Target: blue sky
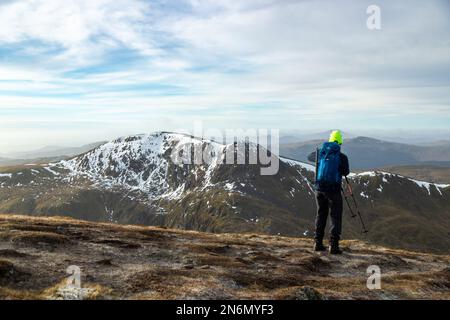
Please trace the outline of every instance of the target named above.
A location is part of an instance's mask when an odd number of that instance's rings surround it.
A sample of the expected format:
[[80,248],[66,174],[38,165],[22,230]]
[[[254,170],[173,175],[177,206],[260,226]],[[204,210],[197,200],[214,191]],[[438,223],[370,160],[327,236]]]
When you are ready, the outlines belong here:
[[[47,145],[76,145],[128,134],[165,130],[192,129],[194,121],[203,121],[204,128],[277,128],[282,130],[319,131],[329,128],[341,128],[347,131],[366,132],[406,130],[446,131],[450,126],[450,7],[449,1],[388,1],[224,0],[172,0],[168,1],[110,0],[22,0],[18,1],[0,1],[0,150],[0,154]],[[381,30],[371,31],[366,28],[366,8],[374,2],[381,8]]]

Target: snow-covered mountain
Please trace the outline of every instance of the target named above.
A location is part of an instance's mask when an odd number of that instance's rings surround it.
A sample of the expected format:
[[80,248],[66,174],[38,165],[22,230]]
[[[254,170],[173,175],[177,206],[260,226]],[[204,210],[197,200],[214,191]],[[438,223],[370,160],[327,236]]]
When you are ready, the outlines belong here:
[[146,135],[139,135],[122,138],[106,143],[87,153],[73,159],[55,164],[57,168],[69,169],[69,177],[76,177],[83,176],[106,188],[122,187],[131,190],[142,191],[152,200],[162,198],[179,198],[183,192],[187,190],[188,182],[185,178],[189,173],[183,166],[173,163],[171,156],[173,150],[183,150],[183,146],[190,145],[197,147],[203,147],[208,146],[213,154],[213,161],[196,168],[194,179],[198,187],[206,188],[210,183],[211,174],[223,158],[226,146],[210,141],[206,141],[181,134],[169,133],[157,133]]
[[[9,171],[0,173],[0,212],[39,215],[47,214],[67,215],[90,220],[165,226],[216,232],[260,232],[295,236],[302,235],[312,235],[315,210],[315,200],[312,186],[314,166],[285,158],[280,158],[278,174],[271,176],[260,175],[261,164],[224,164],[225,152],[240,152],[234,143],[227,145],[182,134],[161,132],[152,134],[125,137],[103,144],[92,150],[68,160],[44,165],[19,167]],[[383,172],[373,171],[350,175],[357,201],[370,229],[367,239],[379,243],[422,250],[445,251],[450,247],[448,232],[450,228],[450,189],[448,185],[437,185]],[[194,146],[208,156],[208,161],[198,164],[180,164],[172,162],[174,154],[187,159],[196,154],[184,152],[187,146]],[[361,238],[360,225],[345,213],[344,237]],[[245,157],[259,148],[255,145],[247,145]]]
[[[48,165],[56,170],[61,170],[67,173],[65,179],[69,181],[82,177],[93,181],[97,185],[107,189],[123,188],[145,194],[150,201],[165,199],[179,199],[187,193],[195,191],[206,191],[211,189],[230,190],[234,188],[235,182],[217,177],[218,173],[225,168],[226,152],[240,152],[234,144],[221,144],[214,141],[196,138],[185,134],[159,132],[153,134],[139,135],[121,138],[104,144],[76,158]],[[195,151],[202,156],[207,155],[209,156],[195,164]],[[258,147],[254,144],[248,144],[246,152],[255,152]]]

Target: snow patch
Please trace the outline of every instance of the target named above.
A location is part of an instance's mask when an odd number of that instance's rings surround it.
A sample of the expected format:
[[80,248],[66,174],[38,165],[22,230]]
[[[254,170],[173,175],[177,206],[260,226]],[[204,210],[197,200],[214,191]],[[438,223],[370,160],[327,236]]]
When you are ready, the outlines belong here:
[[[349,176],[353,178],[360,177],[373,177],[382,176],[382,183],[386,183],[390,182],[385,177],[397,177],[408,180],[413,182],[420,187],[426,189],[429,195],[431,195],[431,187],[435,187],[441,196],[443,195],[442,190],[443,189],[450,187],[450,184],[439,184],[422,181],[413,179],[397,174],[390,173],[381,171],[366,171],[368,172],[357,173],[359,174],[351,173]],[[383,186],[380,184],[379,188],[376,189],[382,193]],[[365,186],[367,186],[368,182],[366,182]]]
[[362,192],[360,193],[361,197],[367,198],[368,200],[369,196],[364,192]]
[[308,171],[315,172],[315,166],[312,165],[307,163],[295,160],[282,157],[279,158],[279,159],[288,164],[292,166],[298,166]]
[[229,191],[230,191],[234,190],[235,186],[234,182],[230,183],[226,183],[225,185],[225,189]]
[[59,176],[59,173],[53,170],[49,167],[45,167],[43,168],[52,174],[56,176]]
[[434,186],[440,194],[441,196],[443,195],[441,189],[449,187],[450,185],[446,184],[438,184],[421,181],[412,179],[408,179],[411,181],[417,184],[419,187],[428,189],[427,190],[429,195],[431,195],[431,186]]

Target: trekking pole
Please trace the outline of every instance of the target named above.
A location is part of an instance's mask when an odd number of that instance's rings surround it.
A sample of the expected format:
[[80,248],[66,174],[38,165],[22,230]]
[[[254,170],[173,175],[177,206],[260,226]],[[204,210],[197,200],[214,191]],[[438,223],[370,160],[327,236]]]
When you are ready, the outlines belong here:
[[368,233],[368,231],[365,226],[363,219],[358,207],[354,196],[353,191],[347,177],[345,175],[345,179],[350,190],[350,194],[352,198],[358,215],[362,226],[362,233]]
[[317,183],[318,167],[319,150],[317,146],[316,148],[315,155],[315,183]]
[[341,190],[344,197],[346,203],[348,207],[352,218],[355,218],[356,216],[356,215],[352,209],[348,200],[347,195],[346,195],[344,190],[341,185]]

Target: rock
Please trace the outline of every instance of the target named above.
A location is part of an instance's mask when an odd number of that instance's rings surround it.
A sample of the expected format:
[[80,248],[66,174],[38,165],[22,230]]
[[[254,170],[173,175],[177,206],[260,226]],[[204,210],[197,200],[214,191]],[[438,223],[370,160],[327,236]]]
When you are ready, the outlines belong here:
[[102,265],[105,266],[112,266],[113,264],[111,260],[112,259],[102,259],[97,261],[96,260],[96,264]]
[[0,260],[0,278],[6,277],[11,275],[14,274],[15,270],[14,265],[13,263],[7,260]]
[[93,282],[97,279],[95,277],[89,274],[85,276],[85,280],[89,282]]
[[298,300],[324,300],[324,298],[322,294],[312,287],[308,286],[304,286],[296,291],[295,295],[295,299]]
[[13,283],[17,283],[26,279],[28,279],[29,275],[27,272],[25,272],[19,267],[12,262],[7,260],[1,260],[0,258],[0,286]]

